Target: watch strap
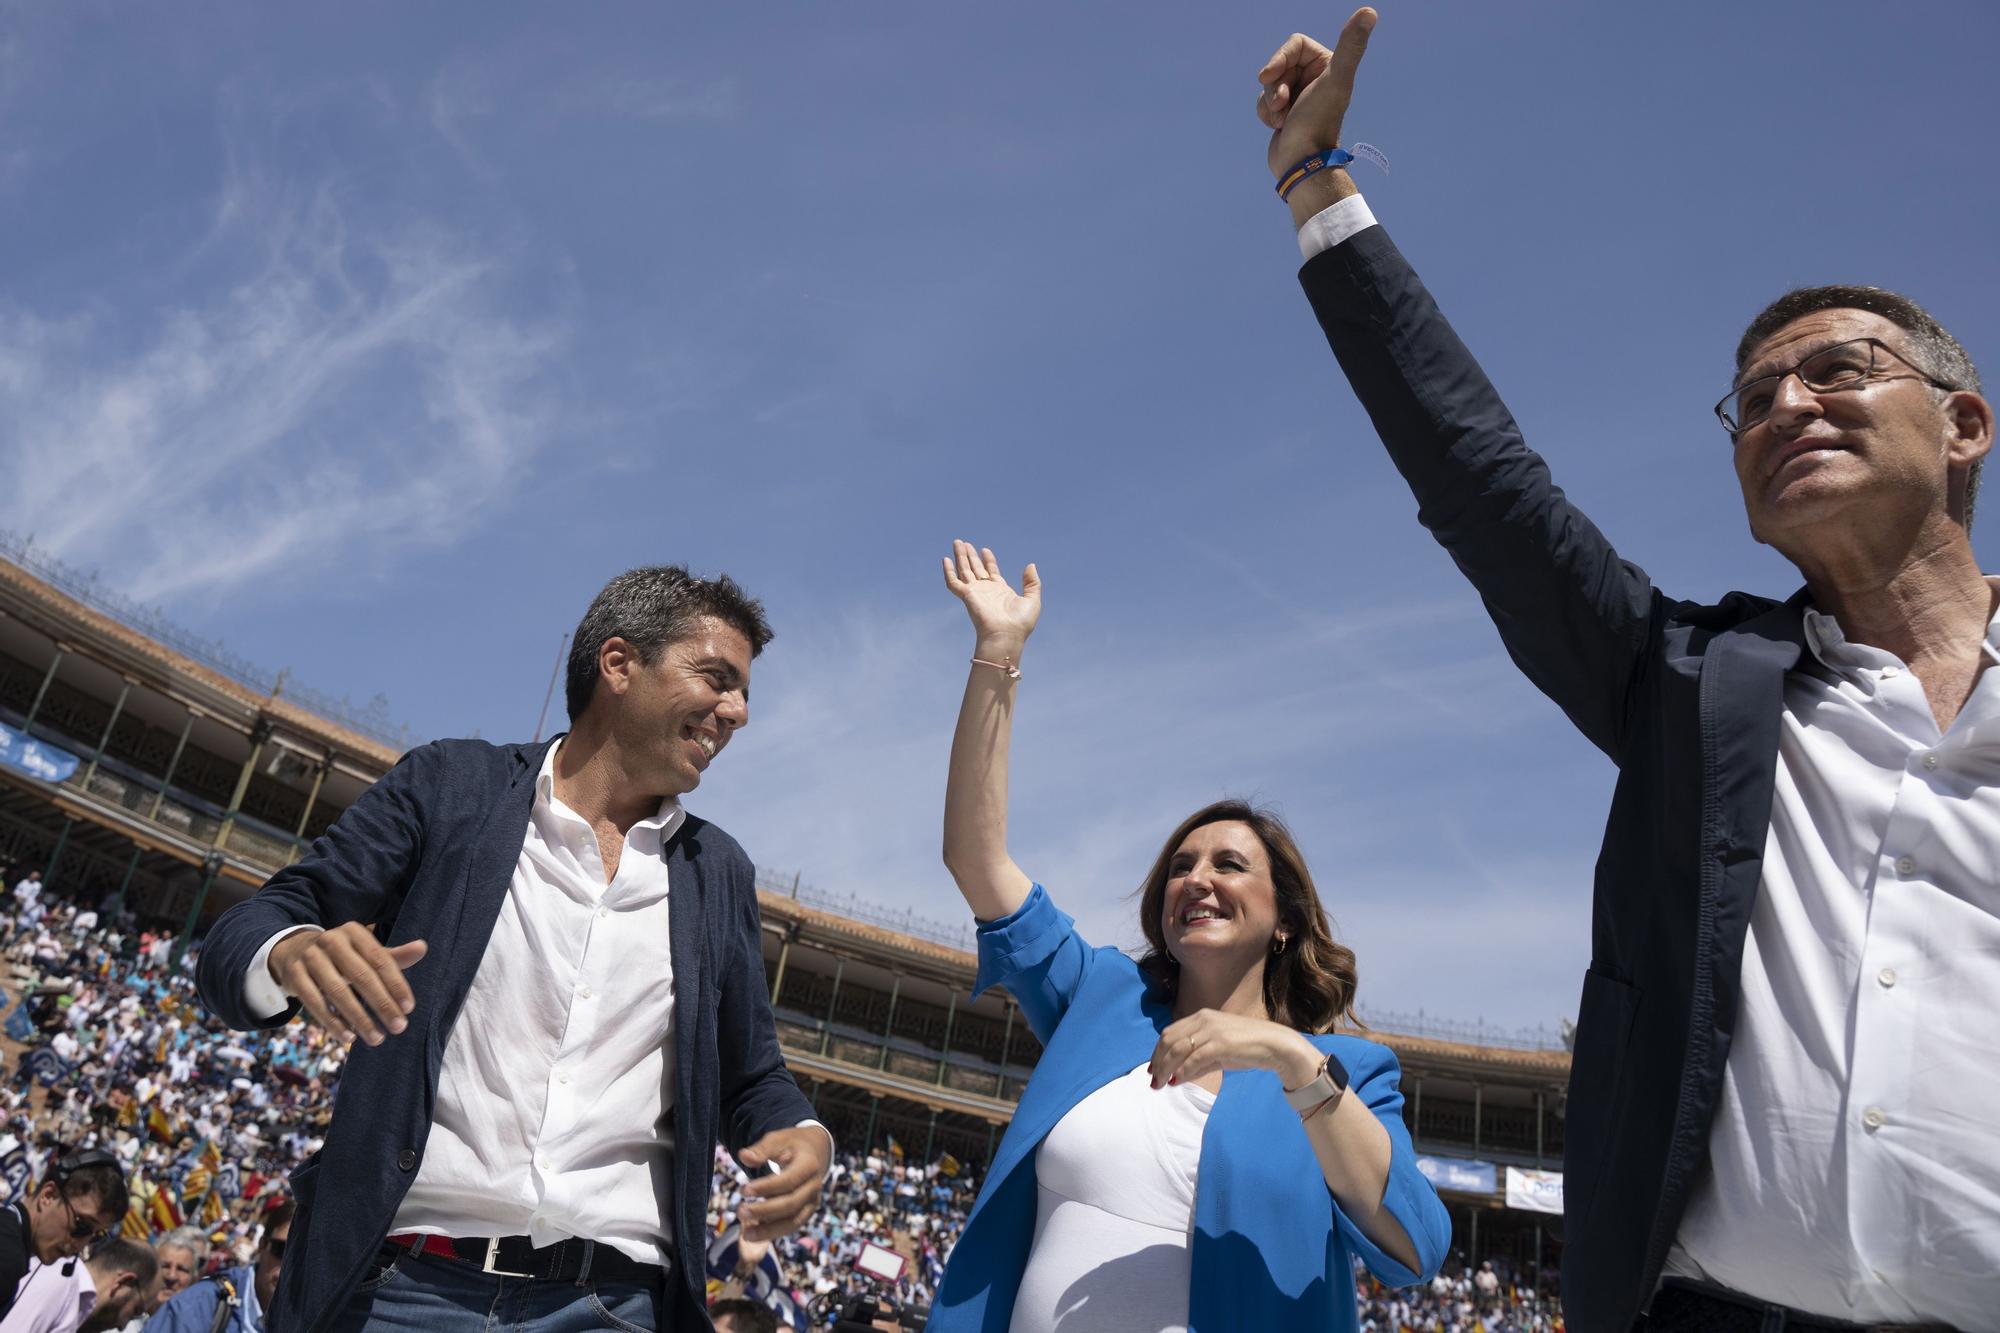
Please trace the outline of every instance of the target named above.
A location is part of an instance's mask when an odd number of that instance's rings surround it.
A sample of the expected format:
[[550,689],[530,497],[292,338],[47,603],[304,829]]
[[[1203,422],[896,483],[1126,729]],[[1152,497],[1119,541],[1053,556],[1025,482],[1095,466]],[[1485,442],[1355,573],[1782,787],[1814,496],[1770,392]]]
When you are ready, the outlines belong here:
[[1315,1076],[1297,1089],[1285,1089],[1284,1094],[1289,1105],[1302,1116],[1344,1093],[1348,1086],[1348,1074],[1341,1062],[1328,1052]]

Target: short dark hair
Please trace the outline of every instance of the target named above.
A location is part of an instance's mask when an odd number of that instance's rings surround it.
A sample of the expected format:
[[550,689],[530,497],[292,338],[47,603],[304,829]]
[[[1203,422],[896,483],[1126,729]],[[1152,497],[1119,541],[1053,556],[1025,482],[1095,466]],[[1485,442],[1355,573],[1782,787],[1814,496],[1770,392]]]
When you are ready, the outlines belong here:
[[270,1234],[293,1220],[296,1210],[296,1201],[290,1198],[283,1198],[266,1206],[261,1219],[265,1229],[264,1239],[268,1241]]
[[773,638],[762,605],[725,574],[709,579],[694,576],[682,565],[666,565],[632,569],[612,579],[594,598],[574,633],[567,661],[565,688],[567,711],[572,724],[579,720],[592,699],[599,674],[598,653],[604,643],[615,636],[631,642],[644,664],[651,665],[665,646],[689,635],[697,618],[711,615],[737,628],[749,642],[754,658]]
[[70,1200],[89,1198],[118,1210],[121,1220],[129,1205],[128,1186],[123,1171],[114,1161],[93,1160],[63,1171],[60,1158],[50,1174],[61,1195]]
[[94,1246],[87,1261],[93,1270],[109,1272],[123,1271],[132,1273],[141,1287],[149,1286],[158,1274],[158,1259],[153,1247],[115,1234]]
[[711,1322],[724,1316],[730,1316],[751,1333],[777,1333],[782,1326],[776,1311],[749,1299],[734,1298],[717,1302],[709,1307],[708,1312]]
[[[1738,342],[1734,366],[1739,377],[1760,345],[1778,330],[1800,317],[1830,309],[1855,309],[1879,315],[1909,334],[1908,359],[1931,379],[1951,390],[1982,392],[1977,368],[1961,344],[1926,309],[1910,298],[1880,287],[1835,284],[1793,289],[1768,305],[1754,318]],[[1966,485],[1966,526],[1970,527],[1983,460],[1977,460],[1969,467]]]

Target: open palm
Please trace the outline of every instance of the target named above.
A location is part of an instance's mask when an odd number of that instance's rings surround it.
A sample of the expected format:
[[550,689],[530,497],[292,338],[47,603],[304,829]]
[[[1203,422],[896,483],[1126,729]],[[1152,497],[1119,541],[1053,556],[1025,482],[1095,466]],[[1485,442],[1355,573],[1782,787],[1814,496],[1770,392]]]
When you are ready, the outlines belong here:
[[942,562],[947,588],[964,603],[980,642],[1021,644],[1032,633],[1041,612],[1041,584],[1035,565],[1031,563],[1024,570],[1019,593],[1004,579],[995,555],[989,548],[976,548],[963,541],[953,541],[953,555]]

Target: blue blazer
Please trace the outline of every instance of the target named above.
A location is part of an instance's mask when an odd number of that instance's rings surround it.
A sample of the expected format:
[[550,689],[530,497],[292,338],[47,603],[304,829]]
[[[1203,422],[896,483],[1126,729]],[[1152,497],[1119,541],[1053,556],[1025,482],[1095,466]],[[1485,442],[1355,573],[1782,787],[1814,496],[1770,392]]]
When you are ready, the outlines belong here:
[[1739,1009],[1741,960],[1768,837],[1787,671],[1820,669],[1803,643],[1803,589],[1784,602],[1737,592],[1710,606],[1666,597],[1563,495],[1486,377],[1383,228],[1374,225],[1305,264],[1300,279],[1345,374],[1419,503],[1417,515],[1476,588],[1512,659],[1619,768],[1594,880],[1591,964],[1583,980],[1566,1115],[1563,1298],[1570,1327],[1591,1332],[1631,1329],[1651,1298],[1706,1154]]
[[[1263,1070],[1227,1071],[1204,1131],[1197,1181],[1189,1299],[1189,1333],[1307,1329],[1337,1332],[1358,1327],[1352,1259],[1357,1253],[1383,1282],[1400,1287],[1434,1275],[1449,1243],[1449,1216],[1429,1181],[1420,1172],[1402,1119],[1398,1061],[1385,1046],[1352,1036],[1316,1035],[1314,1045],[1337,1056],[1350,1073],[1350,1092],[1373,1109],[1390,1136],[1392,1155],[1384,1202],[1417,1246],[1422,1271],[1410,1271],[1364,1236],[1337,1206],[1277,1074]],[[1013,995],[1045,1049],[998,1150],[948,1265],[927,1328],[933,1333],[1006,1333],[1031,1246],[1037,1210],[1036,1149],[1059,1120],[1086,1097],[1148,1059],[1171,1016],[1171,1005],[1131,959],[1117,949],[1089,947],[1038,884],[1016,913],[978,926],[980,966],[974,994],[999,983]]]
[[[524,842],[538,773],[551,742],[531,746],[452,739],[414,749],[357,801],[299,862],[277,873],[257,895],[223,913],[204,942],[196,977],[204,1004],[225,1022],[241,1029],[281,1026],[296,1009],[265,1019],[247,1010],[242,983],[255,953],[270,936],[291,925],[367,921],[390,946],[422,937],[430,952],[406,974],[417,1004],[406,1031],[374,1047],[356,1042],[348,1055],[324,1147],[291,1175],[298,1208],[268,1323],[280,1333],[311,1333],[326,1326],[364,1275],[423,1159],[446,1040],[482,959]],[[676,1070],[673,1173],[667,1200],[679,1280],[667,1296],[683,1328],[705,1328],[705,1211],[717,1136],[736,1152],[768,1131],[811,1119],[812,1110],[781,1059],[766,995],[753,868],[738,844],[715,826],[689,815],[666,851],[673,903],[666,944],[674,973]]]

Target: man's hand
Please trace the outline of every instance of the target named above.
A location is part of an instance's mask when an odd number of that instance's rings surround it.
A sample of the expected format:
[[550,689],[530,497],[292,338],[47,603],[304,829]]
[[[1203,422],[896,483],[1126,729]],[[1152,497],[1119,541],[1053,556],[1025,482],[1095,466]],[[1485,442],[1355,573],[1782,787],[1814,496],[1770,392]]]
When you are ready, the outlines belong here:
[[[814,1124],[771,1131],[738,1154],[740,1163],[754,1176],[743,1192],[750,1201],[737,1209],[743,1239],[766,1242],[796,1229],[808,1219],[818,1205],[829,1160],[830,1136]],[[764,1174],[768,1163],[775,1162],[782,1168],[774,1174]]]
[[1356,71],[1377,18],[1376,11],[1363,6],[1348,19],[1332,51],[1311,37],[1294,33],[1271,57],[1257,75],[1262,88],[1256,103],[1259,119],[1273,131],[1267,153],[1268,164],[1275,179],[1282,179],[1290,168],[1321,150],[1339,146],[1343,121],[1352,96]]
[[401,973],[424,956],[428,946],[421,939],[386,949],[360,922],[349,922],[328,930],[291,935],[280,941],[269,954],[268,967],[273,979],[290,994],[296,995],[310,1018],[344,1043],[358,1036],[371,1045],[379,1045],[388,1033],[401,1033],[414,1006],[413,996]]

